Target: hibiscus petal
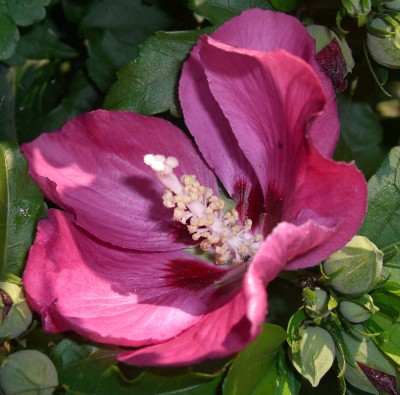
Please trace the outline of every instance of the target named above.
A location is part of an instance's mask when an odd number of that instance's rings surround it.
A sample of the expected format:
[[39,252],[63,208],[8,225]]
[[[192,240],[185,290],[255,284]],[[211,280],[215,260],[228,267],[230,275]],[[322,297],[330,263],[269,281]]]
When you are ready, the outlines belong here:
[[49,134],[42,134],[38,139],[22,146],[22,151],[28,159],[30,173],[47,197],[76,216],[77,224],[104,241],[126,248],[155,251],[179,249],[188,244],[187,229],[172,220],[172,211],[162,205],[163,187],[150,168],[143,163],[143,155],[150,153],[176,156],[181,164],[176,170],[177,175],[188,174],[195,174],[201,182],[217,191],[215,176],[205,165],[190,140],[178,129],[164,120],[126,112],[110,112],[99,110],[81,116],[66,123],[60,131]]
[[209,82],[210,89],[231,126],[233,132],[243,152],[251,164],[260,182],[265,198],[272,188],[282,194],[290,191],[299,152],[306,140],[306,128],[310,118],[323,109],[325,102],[325,96],[320,82],[311,68],[302,60],[284,51],[278,51],[266,53],[235,48],[216,41],[208,37],[203,37],[200,54],[203,66]]
[[[257,179],[251,166],[248,162],[231,131],[229,123],[222,113],[217,103],[209,91],[208,83],[202,67],[199,61],[199,49],[196,45],[190,57],[184,64],[179,86],[179,96],[186,124],[194,138],[207,163],[211,166],[228,192],[237,202],[241,197],[235,190],[235,183],[240,183],[251,186],[258,183]],[[246,188],[243,194],[248,193]]]
[[[323,259],[323,254],[319,254],[318,249],[326,243],[331,238],[335,231],[335,228],[327,227],[310,220],[299,226],[283,222],[278,225],[267,238],[262,245],[260,249],[254,257],[246,273],[244,284],[244,288],[249,307],[247,315],[251,322],[262,324],[265,318],[265,309],[260,302],[265,294],[266,295],[265,286],[282,270],[314,265]],[[308,262],[304,265],[301,265],[302,262]]]
[[120,354],[118,359],[122,362],[141,366],[164,365],[177,366],[198,363],[204,359],[219,358],[232,354],[242,349],[256,337],[250,333],[251,324],[245,316],[246,312],[246,301],[243,292],[238,292],[234,289],[227,292],[223,287],[219,295],[211,306],[212,312],[203,316],[199,322],[177,337],[163,343],[143,348],[136,351],[127,351]]
[[[229,121],[240,145],[259,178],[265,198],[263,233],[268,234],[280,221],[284,221],[301,224],[312,218],[318,223],[322,220],[327,227],[336,229],[329,243],[324,243],[320,248],[322,259],[341,247],[356,233],[365,214],[366,206],[366,183],[364,178],[354,165],[335,163],[321,154],[313,145],[306,133],[307,125],[314,114],[324,107],[324,93],[320,82],[310,66],[300,59],[291,55],[284,51],[265,53],[234,48],[207,38],[203,38],[201,57],[212,93]],[[292,267],[301,267],[314,265],[319,262],[311,260],[296,264]]]
[[[311,65],[321,81],[325,90],[327,101],[324,111],[315,120],[309,131],[309,135],[315,145],[323,154],[328,156],[333,153],[339,134],[339,123],[337,115],[335,95],[330,81],[320,69],[315,59],[315,41],[300,22],[292,17],[281,13],[252,9],[245,12],[221,26],[211,37],[232,46],[268,52],[279,49],[283,49],[301,58]],[[231,195],[234,195],[234,183],[240,183],[249,185],[256,184],[253,173],[230,130],[229,125],[223,113],[219,108],[209,88],[200,59],[199,44],[193,50],[188,60],[184,65],[179,87],[180,99],[186,122],[206,160],[215,171]],[[257,188],[257,184],[253,186],[248,188]]]
[[[302,152],[303,160],[299,160],[300,165],[297,171],[296,185],[292,196],[288,197],[285,203],[286,208],[281,219],[299,226],[311,221],[321,227],[320,233],[333,232],[329,239],[316,246],[311,246],[307,251],[300,254],[288,264],[288,269],[296,269],[316,265],[346,244],[357,232],[365,215],[367,206],[367,184],[364,177],[354,164],[348,164],[341,162],[335,162],[323,156],[310,145]],[[302,231],[309,236],[307,230]]]
[[44,329],[51,332],[72,330],[95,341],[135,347],[164,341],[178,335],[183,331],[201,320],[203,314],[209,311],[208,296],[213,290],[213,284],[226,274],[226,269],[198,260],[183,251],[152,253],[128,251],[104,243],[94,238],[76,225],[69,214],[56,210],[49,210],[49,218],[39,223],[37,236],[30,253],[23,280],[29,303],[42,317]]

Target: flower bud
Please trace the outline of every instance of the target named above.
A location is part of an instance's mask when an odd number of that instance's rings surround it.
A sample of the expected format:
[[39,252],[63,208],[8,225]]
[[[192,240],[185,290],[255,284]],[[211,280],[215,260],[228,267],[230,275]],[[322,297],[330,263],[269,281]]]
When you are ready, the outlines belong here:
[[365,321],[369,319],[373,313],[379,310],[374,304],[371,296],[367,294],[353,301],[347,300],[342,300],[339,304],[339,309],[342,316],[349,321],[353,323],[360,323]]
[[400,0],[384,0],[383,3],[384,7],[388,9],[396,11],[400,11]]
[[0,282],[0,339],[12,339],[18,336],[26,330],[32,321],[32,313],[28,306],[21,288],[16,284],[5,282]]
[[400,13],[395,19],[387,16],[376,16],[368,27],[367,40],[367,45],[369,52],[374,60],[381,65],[391,68],[400,68]]
[[303,297],[305,309],[306,313],[312,318],[315,319],[320,317],[323,318],[329,315],[331,310],[336,307],[336,303],[331,298],[330,294],[324,290],[318,288],[314,290],[308,287],[303,289]]
[[380,281],[383,261],[383,254],[368,238],[360,236],[355,236],[346,246],[332,255],[324,262],[323,267],[324,272],[328,277],[328,283],[333,289],[349,297],[357,297],[363,295],[369,291]]
[[361,26],[365,24],[366,20],[366,16],[371,10],[371,1],[369,0],[342,0],[342,3],[348,15],[354,18],[358,18],[358,25]]
[[352,57],[351,51],[345,39],[345,38],[324,26],[316,25],[311,25],[307,27],[309,33],[316,41],[316,59],[321,69],[331,80],[336,92],[339,92],[345,89],[347,85],[347,81],[345,79],[347,73],[351,72],[354,66],[354,61]]
[[53,363],[45,354],[35,350],[23,350],[12,354],[2,363],[0,370],[0,384],[2,389],[6,395],[14,395],[18,394],[31,395],[37,394],[44,395],[51,395],[58,384],[58,379],[57,372]]

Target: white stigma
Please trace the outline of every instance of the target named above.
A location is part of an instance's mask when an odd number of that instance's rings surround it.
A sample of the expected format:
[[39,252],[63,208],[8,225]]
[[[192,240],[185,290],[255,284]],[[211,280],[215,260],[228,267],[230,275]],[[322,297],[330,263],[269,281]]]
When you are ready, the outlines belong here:
[[164,207],[174,208],[173,219],[187,226],[188,230],[196,241],[201,239],[200,248],[205,251],[215,252],[216,264],[222,264],[229,263],[237,265],[245,262],[251,258],[259,248],[262,238],[261,234],[253,235],[251,231],[252,221],[248,218],[242,227],[240,226],[238,212],[234,209],[229,212],[223,212],[224,201],[214,194],[212,189],[201,185],[194,175],[183,175],[179,181],[173,170],[179,166],[179,161],[174,157],[170,156],[147,154],[144,158],[144,163],[152,168],[160,181],[166,188],[163,198]]

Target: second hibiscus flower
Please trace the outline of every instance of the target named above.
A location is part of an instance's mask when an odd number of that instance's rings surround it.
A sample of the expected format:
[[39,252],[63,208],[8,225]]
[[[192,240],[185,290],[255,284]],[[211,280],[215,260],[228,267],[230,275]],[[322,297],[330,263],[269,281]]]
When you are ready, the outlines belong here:
[[[58,132],[43,135],[33,142],[23,146],[31,174],[46,196],[64,210],[49,210],[49,217],[40,223],[23,279],[30,304],[42,316],[44,329],[51,332],[72,330],[95,341],[140,348],[120,353],[120,361],[141,365],[180,365],[228,355],[238,351],[252,341],[262,328],[267,308],[266,286],[281,270],[302,268],[315,265],[349,241],[360,225],[366,209],[366,182],[353,164],[335,163],[330,158],[339,135],[333,87],[316,65],[314,43],[303,26],[294,18],[281,14],[258,10],[249,10],[226,24],[210,37],[202,37],[183,68],[179,92],[185,120],[198,148],[177,128],[164,120],[125,112],[95,111],[70,121]],[[237,204],[235,209],[225,213],[217,181]],[[208,254],[208,260],[193,256],[197,242]],[[278,38],[273,33],[277,31],[283,32]]]

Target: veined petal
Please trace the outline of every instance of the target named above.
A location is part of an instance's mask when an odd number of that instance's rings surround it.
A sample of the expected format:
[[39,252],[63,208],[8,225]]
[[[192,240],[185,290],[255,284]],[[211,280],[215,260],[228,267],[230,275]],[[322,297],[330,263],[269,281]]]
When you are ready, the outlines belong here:
[[201,183],[217,190],[215,177],[205,164],[188,138],[178,129],[168,122],[161,119],[125,112],[110,112],[99,110],[81,116],[66,123],[60,131],[49,134],[42,134],[38,139],[22,146],[22,151],[28,160],[30,173],[47,197],[63,208],[75,215],[77,224],[101,240],[126,248],[154,251],[173,250],[187,246],[189,239],[185,228],[173,221],[171,211],[162,205],[163,187],[150,168],[143,163],[143,156],[150,153],[176,156],[181,163],[176,172],[178,176],[185,174],[196,174]]
[[[289,223],[283,222],[278,225],[266,239],[250,264],[244,279],[244,289],[248,306],[247,316],[251,322],[262,325],[265,320],[265,307],[260,304],[260,300],[267,297],[265,289],[266,285],[282,270],[302,267],[314,265],[324,258],[320,251],[333,235],[335,231],[335,227],[329,227],[318,224],[316,221],[309,220],[308,222],[298,226]],[[253,329],[258,327],[254,324]]]
[[282,49],[302,59],[311,66],[321,82],[326,96],[326,104],[323,112],[314,121],[309,131],[309,137],[320,152],[327,156],[332,156],[339,136],[340,126],[336,106],[336,96],[330,80],[321,69],[316,60],[316,50],[315,41],[309,34],[306,28],[296,18],[282,13],[257,9],[251,9],[245,11],[237,17],[233,18],[222,26],[211,36],[217,40],[235,47],[268,52]]
[[[317,148],[325,155],[329,156],[333,153],[339,134],[339,124],[336,107],[336,98],[330,81],[320,69],[315,59],[315,41],[308,33],[304,26],[296,19],[282,13],[251,9],[232,19],[219,28],[211,37],[224,43],[240,48],[256,50],[266,52],[282,49],[301,58],[311,66],[321,81],[326,95],[326,104],[323,112],[316,117],[309,131],[309,136]],[[257,183],[252,170],[237,143],[235,136],[231,133],[229,124],[210,91],[203,67],[201,63],[198,44],[194,48],[189,58],[184,65],[179,87],[180,99],[186,123],[203,155],[233,197],[238,200],[235,194],[235,184],[248,185],[245,194],[249,194],[251,190],[258,189]]]
[[251,163],[261,185],[266,205],[272,191],[282,198],[292,194],[292,188],[296,174],[296,168],[299,164],[299,154],[307,139],[306,131],[309,122],[325,106],[325,95],[320,81],[309,65],[299,58],[281,50],[267,53],[235,48],[216,41],[208,37],[203,37],[200,54],[203,66],[208,79],[210,89],[231,126],[232,131],[247,159]]
[[75,225],[70,215],[59,210],[49,210],[49,218],[39,223],[37,236],[34,244],[30,251],[28,261],[23,278],[26,293],[32,308],[42,316],[44,329],[51,332],[72,330],[95,341],[134,347],[161,342],[172,338],[201,320],[202,315],[211,311],[207,296],[214,291],[213,284],[226,274],[226,269],[200,261],[182,251],[152,253],[124,250],[99,241]]

